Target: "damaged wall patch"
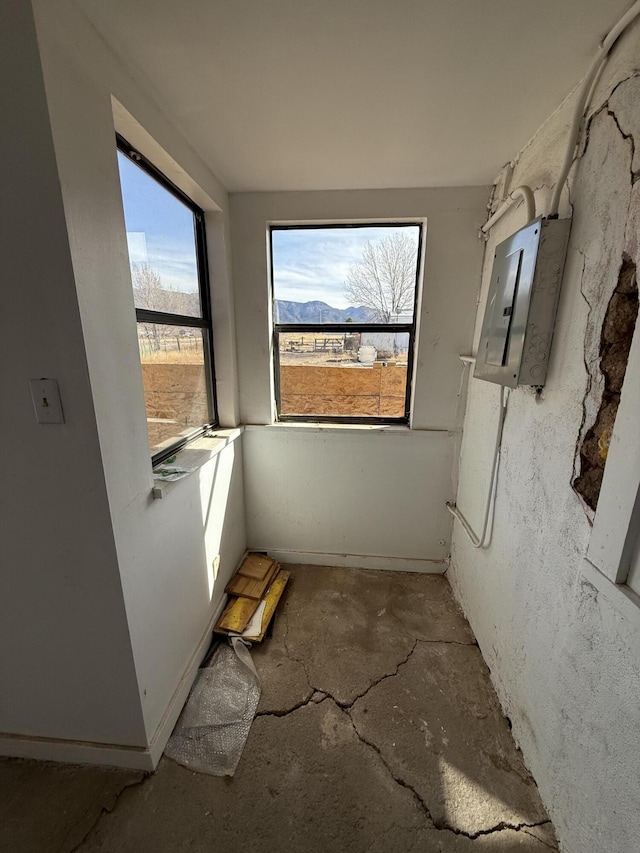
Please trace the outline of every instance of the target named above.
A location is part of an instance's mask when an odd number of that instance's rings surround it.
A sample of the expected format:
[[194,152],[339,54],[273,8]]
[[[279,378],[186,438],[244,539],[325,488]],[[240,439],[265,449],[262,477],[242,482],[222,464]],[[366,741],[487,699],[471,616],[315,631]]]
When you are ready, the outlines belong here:
[[609,443],[613,430],[638,313],[638,290],[635,261],[624,253],[617,284],[609,303],[602,326],[600,346],[600,368],[604,378],[604,389],[600,406],[594,423],[585,436],[580,449],[580,474],[575,478],[573,486],[591,508],[596,509],[606,462]]

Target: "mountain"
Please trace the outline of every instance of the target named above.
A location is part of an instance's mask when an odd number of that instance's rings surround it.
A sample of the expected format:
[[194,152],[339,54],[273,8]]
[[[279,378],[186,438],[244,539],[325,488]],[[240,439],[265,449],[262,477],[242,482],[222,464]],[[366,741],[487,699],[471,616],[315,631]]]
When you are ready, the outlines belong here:
[[275,299],[275,318],[277,323],[306,323],[311,324],[344,323],[350,320],[356,323],[371,322],[375,316],[374,312],[366,306],[354,307],[343,309],[334,308],[321,301],[299,302]]

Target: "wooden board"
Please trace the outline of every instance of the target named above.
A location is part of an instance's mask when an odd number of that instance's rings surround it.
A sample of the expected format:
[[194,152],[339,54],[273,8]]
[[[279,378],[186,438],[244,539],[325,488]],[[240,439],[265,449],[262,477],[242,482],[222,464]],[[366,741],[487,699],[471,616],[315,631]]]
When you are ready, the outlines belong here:
[[274,562],[271,568],[262,580],[257,580],[253,578],[248,578],[236,573],[226,587],[225,592],[232,595],[241,596],[259,601],[261,599],[279,570],[279,564]]
[[229,602],[215,626],[214,631],[218,633],[226,633],[231,632],[238,633],[242,633],[261,602],[251,599],[242,597],[234,598]]
[[272,568],[275,561],[265,555],[257,554],[249,554],[242,564],[237,573],[242,576],[262,581],[267,575]]
[[280,571],[270,587],[265,599],[266,603],[265,610],[263,615],[260,634],[258,636],[244,638],[258,643],[262,641],[290,576],[290,572],[285,570]]

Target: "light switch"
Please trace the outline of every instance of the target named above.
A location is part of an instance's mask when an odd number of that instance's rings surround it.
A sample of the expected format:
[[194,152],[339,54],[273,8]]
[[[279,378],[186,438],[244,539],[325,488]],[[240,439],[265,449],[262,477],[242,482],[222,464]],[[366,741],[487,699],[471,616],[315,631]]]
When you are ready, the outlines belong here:
[[32,398],[36,414],[36,419],[38,423],[47,424],[59,424],[64,423],[64,419],[57,381],[54,379],[38,379],[30,380],[30,385]]

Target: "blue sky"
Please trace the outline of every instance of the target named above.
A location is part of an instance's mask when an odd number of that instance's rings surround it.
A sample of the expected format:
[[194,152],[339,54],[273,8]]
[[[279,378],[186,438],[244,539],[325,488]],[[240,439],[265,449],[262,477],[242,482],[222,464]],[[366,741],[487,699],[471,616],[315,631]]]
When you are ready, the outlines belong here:
[[147,263],[160,273],[164,287],[187,292],[197,292],[197,266],[195,250],[193,214],[186,206],[122,153],[118,151],[118,157],[128,243],[131,263]]
[[[274,230],[272,234],[274,289],[276,298],[300,302],[320,300],[336,308],[350,307],[344,295],[344,283],[350,267],[361,259],[363,249],[368,241],[375,243],[396,230],[414,235],[417,248],[420,229],[416,226],[364,226],[347,228],[309,228]],[[197,271],[192,212],[183,204],[126,156],[118,151],[118,157],[128,243],[131,263],[147,263],[159,272],[165,287],[186,292],[197,292]]]
[[300,302],[320,300],[336,308],[349,308],[349,302],[344,295],[344,283],[350,267],[361,259],[363,249],[368,241],[376,243],[393,232],[400,231],[414,236],[417,249],[420,229],[416,226],[366,226],[346,228],[309,228],[272,230],[273,273],[275,298]]

